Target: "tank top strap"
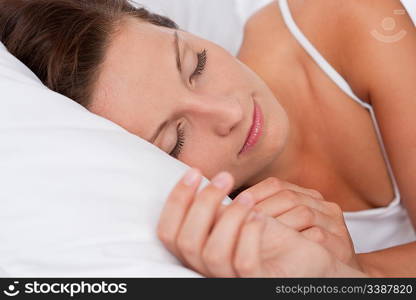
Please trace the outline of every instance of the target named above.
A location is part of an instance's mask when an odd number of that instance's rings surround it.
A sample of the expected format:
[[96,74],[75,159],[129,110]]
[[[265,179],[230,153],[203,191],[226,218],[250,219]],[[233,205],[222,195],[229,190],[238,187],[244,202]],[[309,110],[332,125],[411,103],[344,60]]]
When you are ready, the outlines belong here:
[[413,22],[416,27],[416,1],[414,0],[401,0],[402,5],[404,6],[406,10]]
[[303,33],[299,28],[295,22],[290,11],[287,0],[278,0],[283,18],[289,30],[295,38],[302,46],[305,50],[313,59],[326,74],[336,83],[338,87],[348,95],[355,101],[362,106],[368,109],[371,107],[369,104],[363,101],[355,95],[350,86],[345,80],[328,62],[313,45]]

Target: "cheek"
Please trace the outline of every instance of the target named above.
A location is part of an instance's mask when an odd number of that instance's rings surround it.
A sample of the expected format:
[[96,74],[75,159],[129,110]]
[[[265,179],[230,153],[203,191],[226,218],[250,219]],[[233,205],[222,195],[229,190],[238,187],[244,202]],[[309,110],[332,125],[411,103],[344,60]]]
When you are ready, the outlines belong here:
[[197,145],[188,143],[185,150],[180,158],[180,160],[189,166],[194,167],[200,169],[203,175],[208,178],[211,178],[221,171],[225,170],[232,171],[230,168],[232,162],[231,159],[226,157],[225,153],[230,152],[218,146],[214,149],[206,143]]
[[223,84],[239,82],[247,77],[247,70],[244,64],[243,64],[233,56],[224,50],[221,49],[219,50],[208,51],[208,57],[206,67],[207,74],[209,72],[215,76],[218,82]]

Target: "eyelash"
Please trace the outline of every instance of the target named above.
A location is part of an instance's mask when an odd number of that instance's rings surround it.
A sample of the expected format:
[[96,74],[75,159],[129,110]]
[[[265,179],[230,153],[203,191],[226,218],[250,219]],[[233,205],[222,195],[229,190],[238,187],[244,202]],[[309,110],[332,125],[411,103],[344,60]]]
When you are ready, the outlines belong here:
[[180,124],[177,129],[177,133],[178,137],[177,143],[175,147],[170,154],[172,157],[177,158],[181,152],[182,149],[184,145],[185,139],[185,133],[183,129],[179,128]]
[[[204,50],[198,53],[197,52],[197,56],[198,62],[196,68],[190,77],[189,81],[191,82],[194,77],[199,76],[202,74],[205,69],[206,64],[207,60],[207,51],[205,48]],[[185,142],[185,133],[183,129],[179,128],[180,124],[177,130],[178,140],[177,138],[177,143],[174,148],[170,154],[172,156],[177,159],[179,155],[180,154]]]
[[204,50],[198,53],[197,52],[197,56],[198,62],[195,70],[190,77],[189,81],[191,82],[193,78],[202,74],[205,69],[206,64],[207,60],[207,49],[204,49]]

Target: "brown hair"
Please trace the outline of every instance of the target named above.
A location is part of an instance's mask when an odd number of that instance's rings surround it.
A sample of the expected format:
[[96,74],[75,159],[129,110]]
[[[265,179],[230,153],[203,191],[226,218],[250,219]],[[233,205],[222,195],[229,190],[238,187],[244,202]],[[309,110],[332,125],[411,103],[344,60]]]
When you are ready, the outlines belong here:
[[144,8],[138,8],[134,6],[127,0],[0,0],[0,39],[9,51],[33,71],[47,87],[72,99],[84,106],[89,107],[91,94],[98,76],[99,68],[103,61],[111,35],[115,32],[120,21],[129,16],[160,26],[172,28],[179,28],[173,21],[165,17],[150,12]]

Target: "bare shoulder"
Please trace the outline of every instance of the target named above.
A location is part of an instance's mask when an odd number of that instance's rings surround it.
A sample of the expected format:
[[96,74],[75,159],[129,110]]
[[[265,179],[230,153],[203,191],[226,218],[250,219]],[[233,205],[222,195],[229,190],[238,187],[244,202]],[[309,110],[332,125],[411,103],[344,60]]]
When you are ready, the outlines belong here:
[[270,61],[277,62],[283,57],[289,60],[296,55],[296,47],[294,47],[295,42],[288,31],[283,21],[277,1],[273,1],[260,9],[251,16],[247,21],[244,28],[244,35],[243,42],[239,51],[238,58],[245,63],[255,71],[268,69],[272,74],[274,70],[270,68],[265,68],[265,66],[275,65]]
[[369,91],[372,85],[378,85],[374,80],[383,74],[387,74],[391,73],[393,68],[398,66],[398,60],[405,61],[408,53],[414,52],[416,39],[416,30],[409,16],[399,0],[346,0],[348,9],[342,12],[341,25],[342,35],[340,35],[339,43],[342,47],[341,63],[345,75],[351,86],[362,94],[362,98],[370,102]]
[[[325,33],[332,27],[327,26],[329,22],[337,20],[335,7],[339,8],[338,2],[342,4],[344,0],[287,0],[292,14],[296,22],[301,26],[304,24],[309,26],[307,27],[317,28],[319,27],[326,28]],[[282,18],[279,6],[279,0],[275,0],[261,8],[248,19],[245,25],[245,34],[255,34],[257,35],[263,31],[269,33],[270,29],[282,34],[287,30]]]
[[[338,58],[340,51],[340,45],[338,42],[342,33],[340,29],[344,24],[343,20],[347,16],[351,0],[288,0],[289,9],[296,23],[300,29],[330,63],[338,70],[339,63]],[[267,41],[272,44],[280,43],[280,48],[284,47],[283,43],[296,43],[292,35],[288,30],[280,11],[279,0],[270,3],[258,11],[250,17],[245,26],[245,40],[250,43]],[[286,48],[292,50],[301,48],[292,45],[286,45]]]
[[374,32],[379,31],[378,37],[385,36],[387,44],[389,35],[393,36],[400,27],[406,27],[411,29],[414,27],[410,17],[407,13],[400,0],[335,0],[344,2],[343,9],[339,11],[340,25],[342,25],[341,29],[344,37],[350,40],[356,37],[374,37]]
[[369,96],[370,78],[375,78],[371,72],[380,68],[376,66],[369,68],[368,61],[380,62],[398,58],[394,54],[410,46],[412,38],[416,33],[415,27],[400,0],[288,0],[289,7],[297,24],[303,32],[329,62],[348,82],[356,94],[365,101],[371,102]]
[[[368,44],[373,44],[371,49],[382,47],[382,43],[377,44],[377,38],[389,40],[400,38],[404,31],[410,34],[414,34],[415,29],[410,18],[399,0],[287,0],[292,15],[299,28],[318,50],[328,61],[350,84],[359,97],[366,101],[366,83],[361,79],[367,75],[356,71],[361,69],[366,72],[365,64],[366,56],[373,54],[364,52]],[[278,0],[270,3],[251,16],[245,26],[245,32],[242,53],[246,58],[248,54],[259,51],[252,51],[256,45],[262,45],[264,49],[278,51],[282,54],[290,55],[291,51],[302,50],[294,45],[295,41],[292,37],[285,24],[279,8]]]
[[283,21],[281,17],[280,12],[277,1],[274,1],[263,7],[256,12],[249,18],[245,24],[244,29],[244,38],[247,40],[257,40],[268,41],[272,40],[276,37],[278,37],[285,33]]
[[[356,36],[369,33],[366,29],[370,28],[377,29],[383,26],[388,30],[392,30],[393,23],[395,18],[401,19],[409,25],[412,22],[403,7],[400,0],[288,0],[289,8],[297,24],[307,37],[317,42],[318,46],[321,44],[324,49],[326,43],[334,48],[343,40],[347,42]],[[245,28],[245,34],[258,36],[269,35],[271,30],[280,33],[285,33],[285,28],[278,4],[280,0],[276,0],[265,6],[251,16],[246,23]],[[341,44],[342,47],[346,45]]]
[[[246,54],[246,50],[252,48],[252,45],[260,45],[264,48],[275,51],[279,51],[283,54],[302,49],[297,46],[297,42],[288,29],[284,21],[279,5],[279,0],[275,0],[266,5],[253,14],[247,21],[244,28],[243,54]],[[337,22],[338,18],[333,12],[338,2],[343,3],[342,0],[288,0],[289,8],[295,21],[306,36],[311,38],[314,43],[317,41],[319,50],[324,49],[333,49],[328,45],[332,40],[331,35],[336,32],[335,27],[328,24]],[[328,51],[324,51],[324,55]]]

